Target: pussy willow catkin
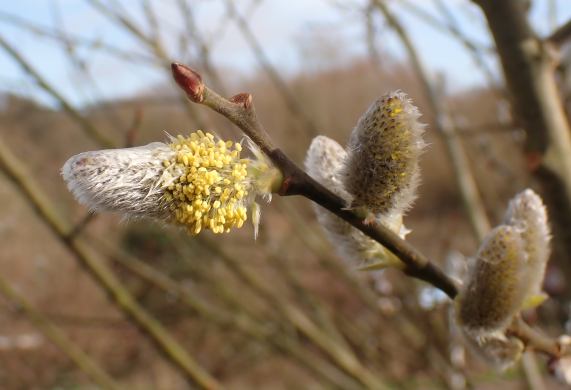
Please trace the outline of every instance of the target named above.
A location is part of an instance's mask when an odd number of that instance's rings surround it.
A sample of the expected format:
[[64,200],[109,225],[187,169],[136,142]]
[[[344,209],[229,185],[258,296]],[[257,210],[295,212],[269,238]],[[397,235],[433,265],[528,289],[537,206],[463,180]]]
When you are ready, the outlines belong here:
[[364,207],[375,215],[402,214],[410,207],[415,198],[420,175],[419,158],[425,146],[422,136],[425,126],[418,121],[420,114],[407,95],[399,90],[383,96],[374,102],[359,120],[351,135],[347,148],[348,156],[344,165],[343,180],[345,188],[352,196],[351,207]]
[[[388,250],[381,245],[333,214],[316,204],[314,207],[318,220],[342,258],[346,260],[353,265],[367,266],[374,263],[377,268],[388,267],[402,267],[402,262]],[[340,172],[347,155],[346,151],[335,141],[325,136],[318,136],[313,139],[306,156],[305,165],[308,174],[321,184],[348,202],[351,196],[344,189],[340,176]],[[400,220],[393,223],[395,230],[400,230]]]
[[253,205],[257,195],[270,195],[274,182],[281,180],[281,174],[258,152],[253,159],[241,157],[242,144],[222,140],[212,134],[198,130],[187,137],[181,136],[172,139],[168,144],[156,142],[142,147],[85,152],[72,157],[65,164],[61,171],[69,189],[81,203],[97,211],[115,211],[130,217],[152,217],[183,225],[194,235],[205,229],[218,233],[227,232],[234,227],[241,227],[247,219],[247,208]]

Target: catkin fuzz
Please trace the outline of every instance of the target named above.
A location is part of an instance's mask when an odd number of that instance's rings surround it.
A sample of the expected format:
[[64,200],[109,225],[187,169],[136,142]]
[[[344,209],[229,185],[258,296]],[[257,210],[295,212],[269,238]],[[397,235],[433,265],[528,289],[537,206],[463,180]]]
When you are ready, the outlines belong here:
[[551,239],[551,235],[547,216],[547,212],[540,196],[530,189],[526,189],[514,197],[510,202],[504,219],[504,223],[514,227],[520,232],[521,237],[525,244],[525,250],[527,254],[526,277],[530,285],[530,294],[541,294],[542,287],[546,266],[550,255],[551,249],[550,243]]
[[[379,268],[391,266],[398,267],[402,265],[401,261],[381,245],[333,214],[319,206],[315,204],[314,208],[319,222],[342,258],[347,260],[350,264],[365,267],[373,263]],[[313,139],[306,156],[305,165],[308,174],[331,191],[346,201],[350,200],[350,195],[344,190],[340,174],[346,155],[345,150],[335,141],[325,136],[318,136]],[[395,221],[395,229],[400,229],[400,225]]]
[[[70,158],[61,170],[70,190],[79,202],[94,210],[118,212],[129,217],[152,217],[185,226],[191,234],[196,234],[205,229],[216,233],[229,232],[232,227],[241,227],[247,219],[247,209],[254,204],[257,195],[269,195],[275,181],[281,180],[281,173],[275,168],[258,152],[255,159],[241,158],[242,144],[229,141],[224,141],[211,134],[199,130],[186,137],[180,135],[168,144],[157,142],[141,147],[85,152]],[[257,213],[259,208],[253,206],[255,223],[259,220]]]
[[467,334],[476,339],[485,339],[502,333],[509,325],[515,314],[519,312],[528,293],[528,287],[524,276],[527,257],[524,248],[524,244],[517,229],[511,226],[501,225],[491,231],[485,239],[472,262],[468,271],[467,279],[457,299],[458,315],[459,323]]
[[407,95],[401,91],[394,91],[375,101],[360,119],[353,130],[347,147],[348,155],[344,165],[342,178],[345,188],[352,196],[351,207],[362,207],[377,215],[402,214],[408,210],[415,198],[420,176],[419,158],[425,146],[422,136],[425,126],[418,121],[420,114]]

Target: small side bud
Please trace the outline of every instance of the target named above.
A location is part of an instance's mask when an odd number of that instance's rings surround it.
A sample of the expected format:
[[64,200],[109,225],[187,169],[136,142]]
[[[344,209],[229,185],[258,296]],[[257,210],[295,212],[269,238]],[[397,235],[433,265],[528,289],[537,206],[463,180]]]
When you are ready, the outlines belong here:
[[248,110],[252,108],[252,104],[253,98],[252,100],[252,95],[248,93],[240,93],[236,95],[235,95],[229,99],[233,103],[242,105],[244,108]]
[[525,265],[527,258],[524,248],[524,244],[517,230],[511,226],[501,225],[490,232],[482,244],[468,271],[467,279],[459,295],[456,299],[458,320],[460,325],[467,334],[478,340],[486,339],[501,334],[509,325],[514,317],[520,310],[529,291],[529,287],[522,276],[525,271]]
[[546,209],[540,196],[530,189],[526,189],[514,197],[510,202],[504,220],[505,224],[512,226],[518,230],[524,243],[526,252],[528,256],[526,268],[527,279],[530,286],[531,293],[536,296],[541,296],[542,285],[545,273],[546,266],[551,252],[550,245],[551,236]]
[[[351,264],[360,263],[361,267],[366,268],[370,264],[375,264],[375,269],[390,267],[402,267],[402,262],[388,250],[333,214],[319,206],[315,205],[315,210],[319,222],[327,234],[331,242],[336,248],[342,258],[347,260]],[[350,195],[345,191],[339,176],[346,154],[345,150],[335,141],[325,136],[317,136],[313,140],[308,150],[305,162],[306,170],[311,177],[348,202]]]
[[196,103],[200,103],[203,99],[204,86],[200,74],[189,67],[185,65],[177,63],[172,63],[171,66],[173,77],[178,85],[186,94],[190,100]]
[[375,215],[402,214],[409,209],[415,198],[420,176],[419,165],[419,158],[425,145],[422,136],[425,126],[417,121],[420,114],[407,95],[399,90],[388,94],[375,101],[359,120],[351,135],[348,147],[348,156],[345,162],[343,172],[343,181],[346,188],[353,198],[350,206],[366,208]]

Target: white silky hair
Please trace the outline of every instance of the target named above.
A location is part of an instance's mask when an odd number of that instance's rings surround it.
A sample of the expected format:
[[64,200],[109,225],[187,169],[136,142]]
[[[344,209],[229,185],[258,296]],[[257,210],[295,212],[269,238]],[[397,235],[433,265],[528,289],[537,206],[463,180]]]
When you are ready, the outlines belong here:
[[551,253],[551,234],[546,209],[540,196],[530,189],[526,189],[515,196],[510,202],[504,219],[504,223],[514,226],[520,233],[525,242],[525,250],[528,256],[527,267],[529,268],[528,275],[528,280],[532,287],[533,293],[537,294],[541,292],[547,262]]
[[67,184],[68,188],[79,202],[94,211],[103,211],[118,212],[130,217],[152,217],[164,219],[169,215],[167,207],[162,198],[164,186],[168,186],[177,173],[167,169],[163,165],[163,161],[172,159],[176,153],[167,145],[160,142],[155,142],[144,146],[128,148],[93,151],[81,153],[68,159],[61,170],[62,175]]
[[[356,205],[365,206],[378,216],[386,216],[385,221],[404,215],[412,206],[417,196],[417,189],[420,183],[419,159],[426,146],[423,135],[427,126],[419,121],[421,114],[407,94],[400,90],[395,90],[374,101],[359,119],[351,134],[347,147],[348,152],[341,175],[346,187],[352,195]],[[402,105],[402,111],[396,119],[387,117],[389,108],[385,105],[389,99],[397,99]],[[408,129],[412,135],[410,142],[403,142],[397,139],[398,133],[395,129],[395,119],[399,122],[399,127]],[[387,185],[397,187],[395,192],[388,197],[384,192]],[[392,155],[400,155],[398,158],[405,162],[404,167],[394,163]]]
[[[387,265],[392,264],[399,261],[390,251],[355,228],[345,221],[316,204],[314,207],[318,220],[341,257],[353,266],[365,266],[372,261],[381,261],[386,260]],[[324,136],[318,136],[313,139],[306,156],[305,165],[308,174],[321,184],[350,204],[350,195],[344,188],[339,175],[347,154],[343,147],[334,140]]]

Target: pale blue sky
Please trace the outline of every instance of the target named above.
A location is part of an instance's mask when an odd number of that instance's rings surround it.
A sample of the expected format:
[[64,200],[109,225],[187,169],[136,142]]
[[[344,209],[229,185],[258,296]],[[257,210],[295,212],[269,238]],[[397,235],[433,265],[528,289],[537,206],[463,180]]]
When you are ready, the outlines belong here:
[[[256,8],[250,21],[250,25],[271,61],[286,75],[312,69],[316,64],[327,67],[330,58],[320,58],[320,52],[311,50],[310,37],[318,36],[336,51],[339,62],[367,53],[363,19],[357,10],[368,2],[364,0],[337,1],[325,0],[265,0]],[[96,88],[79,80],[62,47],[43,37],[29,33],[6,22],[0,15],[0,34],[19,49],[24,56],[52,83],[57,84],[66,97],[76,104],[84,104],[100,99],[129,96],[165,80],[165,72],[142,65],[130,65],[97,51],[79,49],[80,56],[89,62],[96,81]],[[144,49],[128,35],[112,25],[82,0],[19,0],[0,2],[0,11],[49,27],[59,18],[68,33],[94,40],[111,43],[116,46],[143,53]],[[410,32],[431,72],[443,72],[452,88],[461,89],[480,84],[484,79],[464,49],[457,42],[426,24],[400,6],[398,0],[393,0],[394,8]],[[216,39],[212,53],[216,65],[236,68],[246,73],[251,73],[259,69],[252,52],[232,22],[223,36]],[[31,96],[49,105],[53,100],[39,91],[14,62],[0,48],[0,90],[8,90]],[[464,31],[471,37],[484,45],[489,44],[489,37],[478,9],[467,0],[444,0],[450,6]],[[537,1],[532,14],[535,28],[543,34],[549,31],[553,23],[561,23],[571,17],[571,0]],[[201,32],[204,36],[212,38],[224,18],[223,0],[190,0]],[[169,37],[169,31],[180,30],[181,20],[176,10],[175,0],[151,0],[165,28],[163,38]],[[402,50],[392,35],[385,32],[378,35],[377,44],[381,51],[403,58]],[[136,19],[143,23],[139,0],[120,1]],[[412,3],[438,16],[431,0],[407,0]],[[177,41],[168,45],[174,60],[178,59]],[[554,3],[558,18],[554,21],[549,15],[549,3]],[[239,0],[235,2],[243,12],[252,0]],[[498,66],[490,57],[490,64],[494,69]],[[300,47],[307,48],[303,53]]]

